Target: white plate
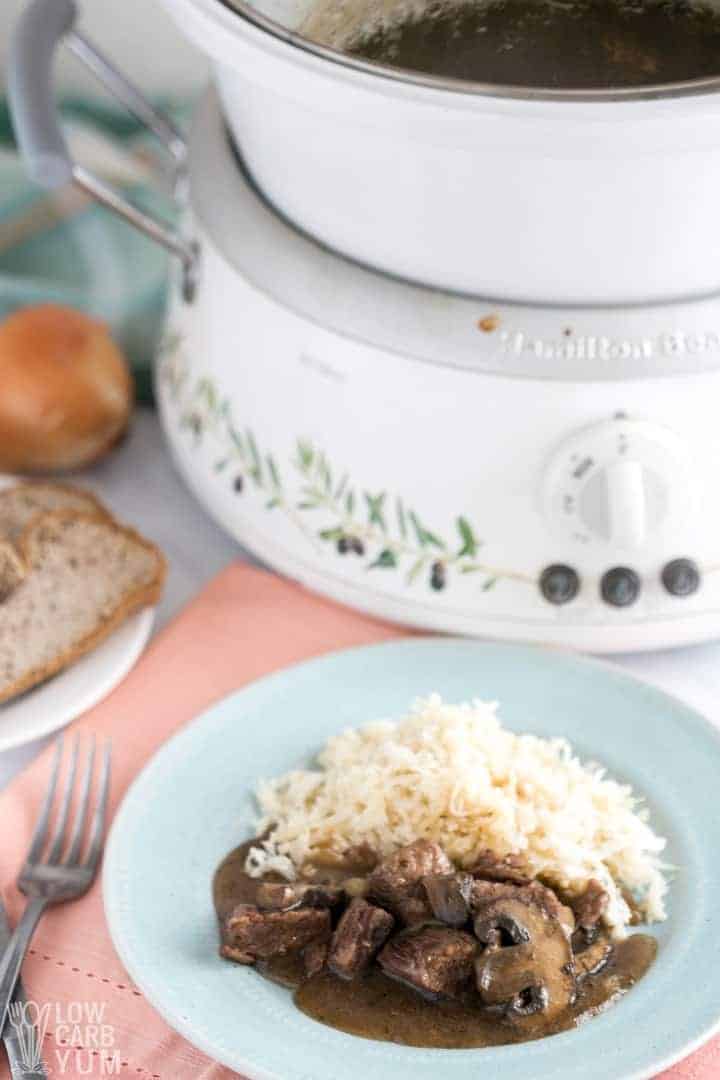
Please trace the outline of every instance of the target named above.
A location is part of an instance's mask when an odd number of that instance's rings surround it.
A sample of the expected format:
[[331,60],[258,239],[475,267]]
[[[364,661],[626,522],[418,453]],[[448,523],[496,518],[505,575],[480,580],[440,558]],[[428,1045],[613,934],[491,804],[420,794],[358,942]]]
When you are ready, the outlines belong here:
[[130,618],[103,643],[81,659],[43,684],[0,707],[0,752],[15,748],[49,734],[62,727],[99,702],[124,679],[141,654],[150,636],[155,616],[155,608],[145,608]]
[[[0,752],[16,748],[56,731],[99,702],[119,684],[131,669],[141,654],[151,634],[155,616],[155,608],[145,608],[131,617],[104,642],[84,657],[43,684],[0,706]],[[0,474],[0,490],[24,480]]]

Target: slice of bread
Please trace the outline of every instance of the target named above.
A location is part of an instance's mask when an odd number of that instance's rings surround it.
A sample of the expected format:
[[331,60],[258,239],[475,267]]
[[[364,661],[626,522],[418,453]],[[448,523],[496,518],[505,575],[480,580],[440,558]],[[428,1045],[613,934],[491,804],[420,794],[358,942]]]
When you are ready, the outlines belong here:
[[130,529],[122,527],[107,516],[60,509],[34,518],[19,538],[19,552],[29,572],[26,578],[0,605],[0,703],[40,683],[92,650],[138,608],[159,600],[165,575],[165,560],[157,548]]
[[0,490],[0,537],[17,543],[23,531],[37,514],[59,510],[71,510],[93,514],[106,515],[107,512],[101,502],[92,494],[81,489],[52,482],[28,482]]

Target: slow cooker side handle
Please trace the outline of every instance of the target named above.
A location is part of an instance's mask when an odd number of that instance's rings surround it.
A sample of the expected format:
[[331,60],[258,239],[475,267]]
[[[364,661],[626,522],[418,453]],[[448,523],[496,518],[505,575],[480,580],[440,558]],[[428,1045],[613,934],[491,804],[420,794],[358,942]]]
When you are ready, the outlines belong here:
[[183,295],[187,301],[192,300],[196,284],[198,253],[197,246],[164,222],[139,209],[99,177],[72,160],[62,130],[54,98],[52,73],[55,50],[63,41],[106,88],[158,137],[175,161],[178,185],[185,172],[187,149],[183,136],[170,119],[154,107],[75,26],[77,11],[74,0],[30,0],[20,16],[13,33],[9,57],[8,94],[16,137],[30,177],[42,187],[53,190],[71,182],[180,258],[183,268]]

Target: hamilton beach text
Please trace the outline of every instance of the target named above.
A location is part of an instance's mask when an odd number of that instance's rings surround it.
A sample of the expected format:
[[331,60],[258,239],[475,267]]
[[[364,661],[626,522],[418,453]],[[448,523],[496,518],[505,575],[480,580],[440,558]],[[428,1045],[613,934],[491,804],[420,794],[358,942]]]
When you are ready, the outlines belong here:
[[518,356],[531,352],[540,360],[552,360],[556,359],[586,361],[649,359],[655,357],[693,355],[720,349],[720,332],[712,331],[687,333],[680,331],[666,332],[653,337],[615,338],[599,335],[577,335],[571,334],[560,339],[548,339],[529,335],[521,331],[503,331],[500,337],[505,354]]

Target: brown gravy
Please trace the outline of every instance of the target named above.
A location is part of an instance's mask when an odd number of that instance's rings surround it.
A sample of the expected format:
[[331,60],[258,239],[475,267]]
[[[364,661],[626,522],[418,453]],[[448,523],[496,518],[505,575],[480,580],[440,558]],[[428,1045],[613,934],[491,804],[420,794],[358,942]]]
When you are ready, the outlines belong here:
[[702,0],[464,0],[430,0],[425,13],[368,22],[365,31],[346,44],[345,52],[371,61],[448,78],[514,86],[576,89],[637,87],[678,82],[720,75],[720,13]]
[[[388,978],[377,968],[364,977],[349,984],[326,972],[305,980],[301,958],[292,955],[275,958],[257,966],[258,973],[294,991],[293,999],[298,1008],[319,1022],[357,1036],[419,1047],[450,1048],[476,1048],[528,1041],[570,1029],[580,1021],[605,1009],[626,992],[646,973],[656,956],[657,943],[650,935],[636,934],[615,945],[610,962],[599,974],[585,980],[576,1003],[550,1025],[540,1015],[516,1025],[503,1023],[480,1012],[473,1000],[429,1002],[412,990]],[[253,903],[258,882],[243,871],[248,850],[256,841],[250,841],[231,852],[219,866],[213,882],[213,898],[218,917],[222,920],[238,903]],[[322,867],[322,876],[351,877],[359,866],[346,866],[334,868]],[[267,875],[264,880],[282,880],[276,875]]]

